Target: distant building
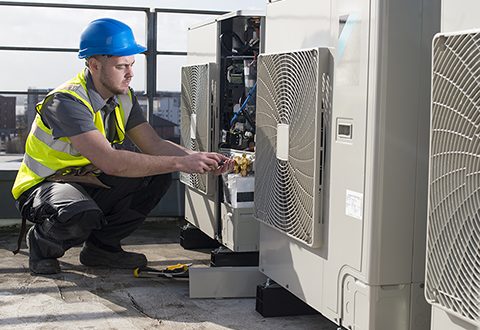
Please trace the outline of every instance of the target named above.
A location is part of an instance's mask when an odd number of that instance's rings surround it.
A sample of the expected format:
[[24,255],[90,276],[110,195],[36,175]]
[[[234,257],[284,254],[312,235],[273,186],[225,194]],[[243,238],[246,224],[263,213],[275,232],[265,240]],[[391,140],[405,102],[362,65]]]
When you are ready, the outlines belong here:
[[159,136],[164,139],[167,139],[177,143],[181,142],[178,134],[175,134],[175,130],[178,128],[178,124],[176,124],[170,121],[165,119],[157,114],[153,114],[152,119],[151,125]]
[[0,95],[0,130],[3,134],[7,134],[14,133],[16,126],[16,97],[8,97]]
[[158,114],[162,117],[178,125],[180,124],[180,102],[181,92],[169,92],[163,91],[159,92],[160,105],[159,109],[155,109],[154,113]]
[[29,88],[28,90],[28,94],[26,108],[26,112],[25,112],[27,120],[27,125],[29,131],[35,117],[36,113],[35,107],[38,102],[42,101],[45,96],[47,95],[50,90],[48,89],[37,89]]
[[[154,101],[153,110],[153,114],[165,119],[170,122],[176,124],[173,129],[174,129],[174,135],[178,137],[180,136],[180,130],[179,126],[180,122],[180,102],[181,92],[159,91],[157,96]],[[141,91],[136,93],[138,101],[144,113],[145,117],[147,117],[148,101],[147,97]]]
[[137,99],[140,106],[145,117],[146,119],[148,116],[148,100],[147,96],[142,93],[144,92],[136,92]]

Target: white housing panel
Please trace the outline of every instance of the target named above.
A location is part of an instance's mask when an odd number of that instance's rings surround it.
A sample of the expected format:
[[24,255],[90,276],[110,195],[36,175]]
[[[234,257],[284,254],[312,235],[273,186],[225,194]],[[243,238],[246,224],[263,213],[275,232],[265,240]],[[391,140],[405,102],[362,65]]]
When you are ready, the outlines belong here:
[[218,28],[217,20],[212,20],[188,29],[187,38],[187,51],[188,49],[187,60],[188,64],[199,64],[212,62],[216,64],[218,52],[217,44]]
[[[327,48],[332,50],[334,67],[332,110],[327,111],[326,166],[324,208],[315,220],[323,222],[321,245],[311,247],[267,224],[260,222],[260,265],[262,272],[335,322],[350,329],[427,329],[429,320],[428,305],[421,294],[423,285],[427,195],[430,41],[434,33],[439,31],[440,1],[354,0],[285,0],[269,3],[267,7],[265,55],[309,48]],[[298,113],[295,120],[301,120],[302,113]]]
[[475,29],[480,28],[479,20],[480,6],[480,2],[477,0],[442,0],[441,32],[453,32],[457,31]]

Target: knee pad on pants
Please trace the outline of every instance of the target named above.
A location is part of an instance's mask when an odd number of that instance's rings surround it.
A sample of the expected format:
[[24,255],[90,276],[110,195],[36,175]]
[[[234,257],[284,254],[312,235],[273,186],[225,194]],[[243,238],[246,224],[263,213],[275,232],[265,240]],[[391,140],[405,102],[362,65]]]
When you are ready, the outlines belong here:
[[99,229],[105,224],[105,218],[102,212],[99,208],[83,208],[73,205],[71,209],[67,206],[55,216],[55,214],[47,218],[38,228],[47,236],[57,241],[71,241],[80,242],[88,237],[92,230]]

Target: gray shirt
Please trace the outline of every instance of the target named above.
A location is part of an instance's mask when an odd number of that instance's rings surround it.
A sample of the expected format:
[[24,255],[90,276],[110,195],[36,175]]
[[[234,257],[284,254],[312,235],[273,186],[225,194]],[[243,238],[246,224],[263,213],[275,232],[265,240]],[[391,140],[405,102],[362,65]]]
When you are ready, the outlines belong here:
[[[52,134],[54,138],[69,137],[93,130],[97,129],[93,121],[93,115],[87,107],[80,101],[71,95],[64,93],[57,93],[46,101],[41,113],[42,120],[48,127],[52,129]],[[95,113],[101,110],[104,121],[107,138],[110,142],[115,139],[116,133],[114,118],[114,114],[110,115],[118,101],[116,95],[108,100],[104,100],[96,90],[89,72],[86,68],[85,71],[87,90],[91,104]],[[133,102],[133,107],[128,119],[125,130],[125,132],[146,121],[136,97],[132,90]]]

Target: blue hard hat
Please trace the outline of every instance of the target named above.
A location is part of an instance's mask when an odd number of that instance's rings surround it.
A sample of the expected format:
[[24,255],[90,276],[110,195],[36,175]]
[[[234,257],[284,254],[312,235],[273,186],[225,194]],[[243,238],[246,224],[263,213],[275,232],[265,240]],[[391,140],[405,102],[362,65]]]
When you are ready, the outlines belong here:
[[81,59],[96,55],[128,56],[144,52],[146,48],[136,43],[131,28],[127,25],[117,20],[109,18],[102,18],[93,21],[85,28],[80,37],[80,44],[78,56]]

